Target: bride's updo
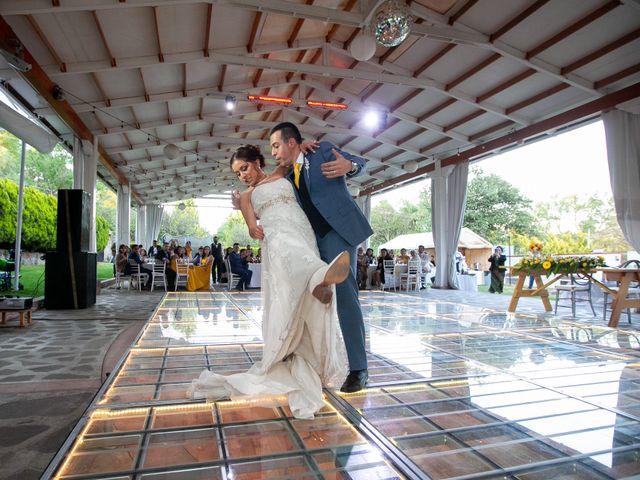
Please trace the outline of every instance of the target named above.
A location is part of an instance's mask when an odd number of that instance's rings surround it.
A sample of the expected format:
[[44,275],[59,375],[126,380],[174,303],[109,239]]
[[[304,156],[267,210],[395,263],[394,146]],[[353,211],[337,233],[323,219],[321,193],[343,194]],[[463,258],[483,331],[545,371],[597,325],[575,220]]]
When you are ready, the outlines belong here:
[[260,150],[258,146],[248,144],[238,148],[235,153],[231,156],[230,163],[230,167],[235,160],[242,160],[247,161],[253,163],[258,162],[260,167],[263,168],[265,167],[265,159]]

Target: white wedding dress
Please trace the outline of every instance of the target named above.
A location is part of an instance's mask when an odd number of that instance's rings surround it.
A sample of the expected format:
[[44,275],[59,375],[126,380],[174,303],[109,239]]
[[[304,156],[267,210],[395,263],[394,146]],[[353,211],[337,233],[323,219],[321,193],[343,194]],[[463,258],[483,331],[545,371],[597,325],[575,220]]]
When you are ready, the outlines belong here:
[[261,400],[267,403],[269,397],[286,395],[290,409],[296,418],[311,418],[323,405],[322,385],[335,385],[344,378],[347,363],[344,346],[340,337],[335,302],[335,290],[330,304],[323,304],[311,295],[312,288],[323,279],[327,266],[320,258],[313,229],[296,199],[292,185],[284,178],[256,186],[252,194],[252,205],[266,236],[261,244],[262,254],[263,358],[246,372],[225,376],[205,370],[190,388],[194,397],[217,401],[223,398]]

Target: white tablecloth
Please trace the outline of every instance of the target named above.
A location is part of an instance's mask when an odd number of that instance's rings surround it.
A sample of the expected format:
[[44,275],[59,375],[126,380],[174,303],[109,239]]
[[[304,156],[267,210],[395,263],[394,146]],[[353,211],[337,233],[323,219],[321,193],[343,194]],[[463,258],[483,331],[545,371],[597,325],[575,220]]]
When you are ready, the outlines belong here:
[[261,288],[261,264],[257,264],[249,263],[248,267],[253,273],[250,284],[249,283],[249,288]]
[[457,276],[460,288],[460,290],[464,291],[477,292],[477,280],[475,275],[462,275],[458,274]]

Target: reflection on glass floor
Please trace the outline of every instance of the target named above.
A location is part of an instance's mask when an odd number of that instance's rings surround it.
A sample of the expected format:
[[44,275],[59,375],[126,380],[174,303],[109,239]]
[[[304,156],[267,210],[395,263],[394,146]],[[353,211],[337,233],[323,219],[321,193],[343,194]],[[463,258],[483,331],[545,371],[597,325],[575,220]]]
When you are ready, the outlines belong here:
[[189,399],[186,393],[192,380],[206,367],[220,373],[243,372],[262,357],[260,293],[179,293],[167,294],[110,380],[76,428],[76,435],[61,449],[49,471],[58,478],[158,479],[261,478],[435,478],[609,479],[640,475],[640,332],[621,331],[544,316],[507,314],[476,307],[393,293],[367,292],[361,296],[367,329],[371,385],[365,391],[348,395],[327,389],[325,409],[312,421],[295,420],[279,398],[268,405],[237,402],[202,403]]

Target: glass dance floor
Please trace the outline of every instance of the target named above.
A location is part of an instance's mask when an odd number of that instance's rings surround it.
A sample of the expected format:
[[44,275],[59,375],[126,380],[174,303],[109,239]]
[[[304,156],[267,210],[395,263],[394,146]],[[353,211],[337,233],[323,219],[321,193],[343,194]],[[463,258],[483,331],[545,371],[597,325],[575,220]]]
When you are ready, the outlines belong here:
[[366,323],[371,383],[368,389],[353,395],[325,389],[326,406],[314,420],[296,420],[278,398],[269,406],[240,402],[208,403],[189,399],[186,393],[192,380],[206,367],[220,373],[242,372],[261,356],[260,293],[167,293],[139,336],[45,472],[43,478],[78,479],[256,479],[261,478],[330,479],[444,478],[467,479],[606,479],[640,476],[640,333],[632,330],[621,331],[547,316],[508,314],[471,306],[394,293],[364,292],[361,296]]

